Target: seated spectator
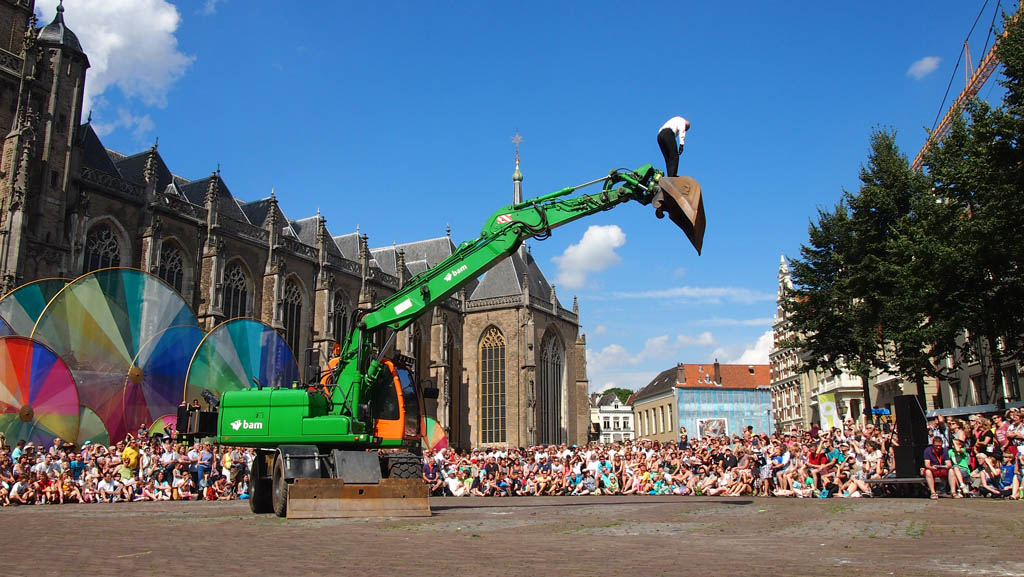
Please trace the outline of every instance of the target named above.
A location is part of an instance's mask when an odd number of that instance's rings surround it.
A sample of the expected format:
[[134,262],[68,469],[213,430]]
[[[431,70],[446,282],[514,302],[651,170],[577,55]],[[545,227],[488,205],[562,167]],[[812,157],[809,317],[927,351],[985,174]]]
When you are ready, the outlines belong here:
[[956,477],[949,474],[952,464],[947,451],[943,449],[943,438],[935,435],[932,439],[932,444],[924,450],[924,468],[923,472],[930,494],[931,499],[938,499],[938,494],[936,490],[936,481],[947,481],[950,493],[957,498],[963,497],[957,492]]

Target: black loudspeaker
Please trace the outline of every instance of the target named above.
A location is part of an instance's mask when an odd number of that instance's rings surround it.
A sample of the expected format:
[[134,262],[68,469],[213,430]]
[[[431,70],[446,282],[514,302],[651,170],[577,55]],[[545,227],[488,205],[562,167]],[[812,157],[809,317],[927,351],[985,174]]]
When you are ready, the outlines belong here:
[[901,478],[910,477],[917,477],[921,475],[920,470],[923,466],[923,452],[929,444],[925,414],[916,395],[902,395],[894,397],[894,405],[899,446],[894,448],[896,475]]
[[187,430],[189,413],[188,406],[184,404],[178,406],[177,413],[176,429],[181,433],[183,433]]
[[210,411],[194,411],[189,411],[188,420],[188,426],[186,430],[186,434],[198,437],[214,436],[217,432],[217,425],[218,413]]

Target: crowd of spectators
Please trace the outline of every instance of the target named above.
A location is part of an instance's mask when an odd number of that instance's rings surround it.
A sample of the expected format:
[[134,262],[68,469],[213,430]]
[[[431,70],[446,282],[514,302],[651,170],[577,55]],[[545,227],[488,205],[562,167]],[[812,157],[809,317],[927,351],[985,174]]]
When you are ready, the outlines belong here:
[[[691,438],[683,428],[676,443],[635,440],[603,445],[549,445],[526,448],[492,447],[462,453],[447,449],[424,452],[422,477],[433,495],[490,497],[564,495],[674,495],[872,498],[889,485],[885,481],[895,476],[894,455],[899,438],[890,428],[871,423],[861,426],[848,419],[841,428],[757,435],[749,428],[734,436]],[[38,447],[19,439],[12,448],[0,434],[0,506],[12,505],[187,500],[227,500],[248,498],[253,450],[202,442],[188,445],[159,437],[149,439],[141,429],[139,436],[108,446],[86,442],[81,447],[55,438],[50,446]],[[933,500],[943,490],[955,498],[973,496],[1022,500],[1024,463],[1024,412],[1012,409],[1001,415],[930,419],[928,429],[931,444],[924,450],[922,475]]]
[[[423,476],[433,495],[466,496],[615,495],[623,494],[794,497],[798,498],[869,497],[894,488],[886,481],[895,477],[894,454],[899,438],[887,427],[869,423],[862,427],[848,419],[841,428],[758,435],[748,428],[739,435],[693,439],[681,428],[678,442],[662,443],[642,439],[609,444],[542,446],[527,448],[488,448],[465,453],[444,449],[424,455]],[[932,444],[923,453],[923,476],[933,499],[944,485],[952,497],[980,496],[1022,499],[1021,474],[1024,469],[1024,426],[1021,411],[1011,410],[990,420],[978,414],[967,420],[937,418],[928,422]]]
[[188,445],[161,438],[149,438],[140,430],[140,435],[109,446],[87,442],[77,446],[57,438],[48,446],[38,446],[20,439],[11,448],[0,434],[0,506],[43,504],[192,500],[225,500],[247,498],[249,482],[248,472],[253,456],[253,451],[204,443]]

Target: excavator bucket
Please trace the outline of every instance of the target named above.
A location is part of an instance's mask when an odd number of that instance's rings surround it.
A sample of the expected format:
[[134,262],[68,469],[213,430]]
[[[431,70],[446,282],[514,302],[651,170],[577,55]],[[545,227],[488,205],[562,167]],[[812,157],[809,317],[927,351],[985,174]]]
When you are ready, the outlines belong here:
[[287,515],[289,519],[307,519],[361,517],[431,517],[428,488],[421,479],[382,479],[377,483],[350,484],[336,478],[300,478],[290,485],[288,493]]
[[659,189],[656,193],[652,202],[658,218],[662,218],[666,212],[670,219],[683,230],[698,253],[701,254],[706,225],[706,221],[700,185],[695,179],[687,176],[680,177],[662,177],[658,182]]

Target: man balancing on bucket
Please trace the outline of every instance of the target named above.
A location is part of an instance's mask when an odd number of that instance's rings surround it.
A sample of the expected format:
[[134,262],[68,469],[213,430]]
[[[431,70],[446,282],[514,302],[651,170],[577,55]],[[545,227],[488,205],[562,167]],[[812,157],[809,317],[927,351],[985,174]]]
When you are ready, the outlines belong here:
[[[683,151],[684,147],[685,135],[690,127],[689,121],[679,116],[676,116],[669,119],[660,129],[657,136],[657,141],[665,160],[666,168],[666,176],[671,177],[677,177],[679,156]],[[678,139],[678,149],[675,145]]]

